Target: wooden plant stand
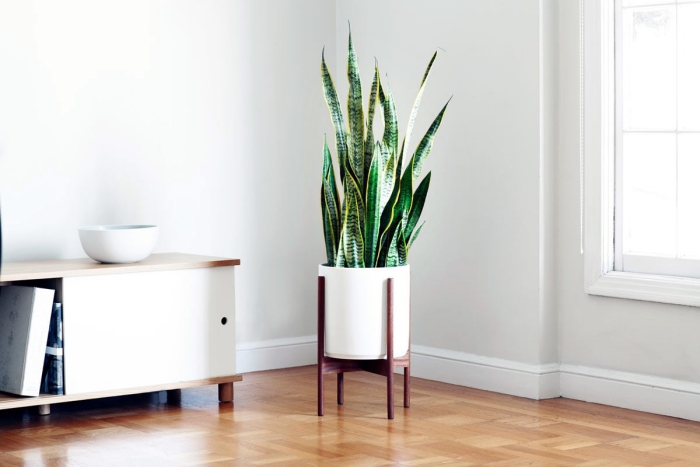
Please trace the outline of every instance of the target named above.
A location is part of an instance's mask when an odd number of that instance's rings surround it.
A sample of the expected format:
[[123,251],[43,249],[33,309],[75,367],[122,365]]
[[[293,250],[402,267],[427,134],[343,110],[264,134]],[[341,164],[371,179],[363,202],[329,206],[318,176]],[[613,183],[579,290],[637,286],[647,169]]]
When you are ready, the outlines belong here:
[[344,372],[365,371],[387,377],[387,407],[388,419],[394,419],[394,369],[404,367],[404,407],[410,407],[410,333],[409,337],[409,349],[405,355],[397,358],[393,354],[393,279],[389,278],[387,282],[387,359],[360,360],[344,359],[325,356],[325,277],[319,275],[318,283],[318,416],[324,416],[324,374],[337,374],[337,401],[339,406],[344,404]]

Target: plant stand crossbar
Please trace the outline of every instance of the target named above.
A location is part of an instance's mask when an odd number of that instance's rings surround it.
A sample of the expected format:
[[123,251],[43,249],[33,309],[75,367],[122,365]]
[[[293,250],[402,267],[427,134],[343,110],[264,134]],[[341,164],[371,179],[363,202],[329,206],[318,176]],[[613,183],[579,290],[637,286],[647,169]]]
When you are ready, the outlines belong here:
[[387,352],[386,359],[361,360],[343,359],[325,356],[325,277],[319,275],[318,280],[318,416],[324,416],[324,374],[337,374],[337,399],[338,405],[344,405],[344,372],[365,371],[387,377],[387,405],[388,419],[394,419],[394,369],[404,367],[404,407],[410,407],[410,336],[409,340],[409,349],[405,355],[397,358],[393,354],[393,298],[394,292],[393,279],[389,278],[387,282]]

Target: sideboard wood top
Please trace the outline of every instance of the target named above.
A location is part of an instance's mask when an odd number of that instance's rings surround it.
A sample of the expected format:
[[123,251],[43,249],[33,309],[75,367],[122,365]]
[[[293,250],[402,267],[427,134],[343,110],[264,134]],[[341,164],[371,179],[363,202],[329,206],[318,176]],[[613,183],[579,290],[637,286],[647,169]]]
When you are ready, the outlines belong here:
[[207,268],[239,265],[241,260],[196,255],[181,253],[160,253],[152,255],[145,260],[137,263],[123,264],[104,264],[98,263],[88,258],[7,263],[0,265],[0,282],[6,282],[84,276],[160,271],[184,269]]

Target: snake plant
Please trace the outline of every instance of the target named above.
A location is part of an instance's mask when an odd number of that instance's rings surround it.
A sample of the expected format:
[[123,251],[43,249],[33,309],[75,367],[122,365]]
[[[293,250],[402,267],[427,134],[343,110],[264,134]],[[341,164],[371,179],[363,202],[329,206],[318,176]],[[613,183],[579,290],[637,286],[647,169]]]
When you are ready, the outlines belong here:
[[[347,70],[349,85],[347,104],[348,127],[346,127],[338,96],[322,52],[321,71],[323,88],[335,133],[335,144],[339,165],[343,197],[341,201],[331,153],[325,138],[323,149],[323,180],[321,192],[321,201],[327,260],[329,266],[354,268],[373,267],[395,267],[407,264],[408,254],[423,225],[418,226],[431,180],[430,172],[418,183],[424,162],[431,150],[449,100],[438,114],[408,161],[407,168],[403,170],[404,151],[410,151],[410,138],[426,83],[437,55],[434,53],[423,76],[409,119],[407,129],[400,148],[397,117],[394,99],[388,88],[382,84],[376,62],[365,119],[357,58],[350,33],[349,40]],[[383,114],[384,125],[382,137],[376,140],[373,132],[374,116],[377,109]]]

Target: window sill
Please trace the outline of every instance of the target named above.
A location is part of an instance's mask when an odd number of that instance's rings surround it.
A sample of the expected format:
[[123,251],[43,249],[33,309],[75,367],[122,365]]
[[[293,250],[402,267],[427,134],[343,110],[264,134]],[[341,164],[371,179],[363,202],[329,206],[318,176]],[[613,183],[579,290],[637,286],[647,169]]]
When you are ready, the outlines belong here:
[[587,289],[587,293],[593,295],[639,300],[672,304],[700,307],[700,279],[677,277],[625,272],[610,271],[601,276]]

